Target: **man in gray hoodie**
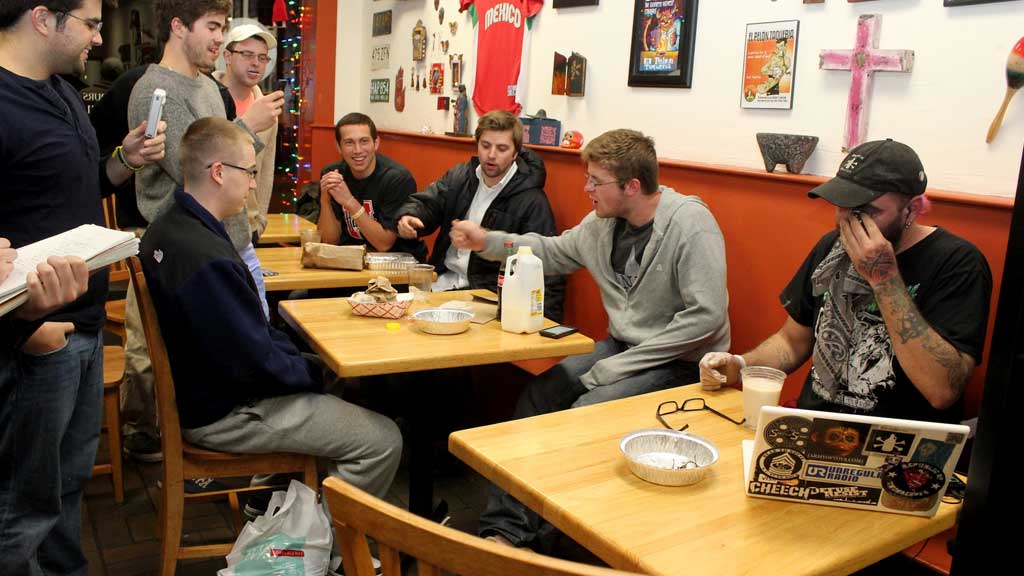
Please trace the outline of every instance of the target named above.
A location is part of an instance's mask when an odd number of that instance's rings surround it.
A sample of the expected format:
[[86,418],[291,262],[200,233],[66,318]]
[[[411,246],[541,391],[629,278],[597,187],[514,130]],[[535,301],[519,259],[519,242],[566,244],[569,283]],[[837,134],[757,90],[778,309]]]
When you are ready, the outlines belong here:
[[[545,274],[568,274],[585,267],[598,284],[609,321],[609,336],[596,344],[593,353],[569,357],[530,383],[516,404],[515,419],[641,394],[698,381],[698,362],[705,352],[727,350],[730,344],[725,252],[722,234],[706,205],[697,197],[682,195],[658,183],[658,164],[653,140],[636,131],[621,129],[605,133],[589,142],[581,155],[588,171],[584,188],[595,208],[580,224],[553,238],[532,233],[520,236],[485,229],[469,221],[455,222],[450,237],[457,248],[477,250],[482,258],[497,259],[504,256],[503,241],[512,239],[517,246],[529,246],[543,261]],[[517,546],[543,544],[536,539],[541,527],[541,518],[509,495],[492,486],[488,506],[480,520],[480,535]]]

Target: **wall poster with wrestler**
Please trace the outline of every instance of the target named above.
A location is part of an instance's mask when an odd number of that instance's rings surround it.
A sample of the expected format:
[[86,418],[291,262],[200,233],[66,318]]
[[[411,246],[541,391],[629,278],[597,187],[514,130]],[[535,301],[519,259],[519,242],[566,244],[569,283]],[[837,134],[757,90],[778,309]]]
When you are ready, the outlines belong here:
[[799,20],[748,24],[746,27],[741,102],[741,108],[792,109],[793,92],[796,61]]
[[635,0],[628,82],[629,86],[674,87],[687,88],[691,87],[697,12],[697,0]]

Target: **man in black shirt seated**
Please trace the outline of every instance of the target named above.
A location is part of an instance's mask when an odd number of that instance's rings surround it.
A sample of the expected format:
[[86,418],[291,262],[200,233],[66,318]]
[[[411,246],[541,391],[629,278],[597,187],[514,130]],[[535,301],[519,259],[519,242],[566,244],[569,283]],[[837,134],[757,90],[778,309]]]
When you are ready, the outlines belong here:
[[321,172],[320,189],[321,206],[318,227],[323,243],[343,245],[367,245],[367,251],[390,252],[408,252],[421,261],[426,260],[426,246],[418,239],[401,239],[396,232],[396,213],[416,190],[416,183],[410,172],[402,165],[378,152],[379,142],[376,126],[371,118],[362,113],[349,113],[341,118],[335,126],[338,147],[342,155],[342,161],[329,165]]
[[960,421],[963,392],[982,355],[992,286],[991,271],[982,253],[970,243],[939,227],[921,225],[915,220],[929,208],[924,193],[928,182],[921,161],[910,147],[892,140],[868,142],[853,149],[840,166],[836,177],[809,192],[809,197],[822,198],[836,206],[836,228],[821,238],[779,298],[789,315],[781,329],[743,357],[723,352],[707,353],[700,363],[701,381],[706,390],[737,382],[744,365],[772,366],[790,374],[811,357],[814,361],[797,403],[800,408],[942,422]]
[[225,119],[212,117],[194,121],[180,142],[184,189],[176,190],[171,206],[149,226],[139,254],[166,344],[173,374],[184,438],[198,445],[234,453],[292,452],[316,455],[330,460],[329,473],[373,494],[383,496],[390,485],[401,457],[401,438],[396,424],[387,418],[324,393],[321,369],[300,353],[286,335],[267,323],[253,277],[233,246],[221,221],[242,212],[247,195],[256,189],[256,157],[251,138],[243,129]]

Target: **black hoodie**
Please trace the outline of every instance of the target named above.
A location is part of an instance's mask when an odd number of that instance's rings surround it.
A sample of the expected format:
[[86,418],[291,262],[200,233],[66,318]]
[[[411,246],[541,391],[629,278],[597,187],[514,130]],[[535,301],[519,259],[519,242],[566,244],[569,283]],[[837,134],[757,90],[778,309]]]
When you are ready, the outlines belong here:
[[[429,260],[439,277],[447,270],[444,261],[451,242],[449,235],[453,219],[465,219],[479,185],[476,170],[480,160],[474,156],[468,162],[457,165],[422,191],[412,195],[396,216],[396,221],[406,214],[420,218],[424,225],[419,236],[428,236],[440,227],[440,232],[434,244]],[[516,159],[517,172],[489,206],[480,224],[485,228],[519,234],[533,232],[546,236],[557,235],[552,210],[543,189],[546,178],[546,171],[542,159],[531,150],[523,148]],[[475,252],[470,255],[468,267],[468,279],[471,289],[485,288],[496,291],[499,263],[483,259]],[[557,321],[562,320],[565,279],[561,276],[545,276],[545,316]]]

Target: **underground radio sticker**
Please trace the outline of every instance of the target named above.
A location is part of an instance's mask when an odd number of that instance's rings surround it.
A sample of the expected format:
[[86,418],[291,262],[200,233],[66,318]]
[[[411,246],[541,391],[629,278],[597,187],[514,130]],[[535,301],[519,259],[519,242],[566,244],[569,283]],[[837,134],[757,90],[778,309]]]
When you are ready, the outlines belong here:
[[804,457],[798,451],[786,448],[774,448],[762,452],[758,458],[757,467],[759,473],[776,480],[792,480],[798,477],[804,465]]
[[809,439],[811,420],[795,416],[784,416],[771,421],[765,428],[763,433],[764,439],[770,446],[801,449],[807,445]]

